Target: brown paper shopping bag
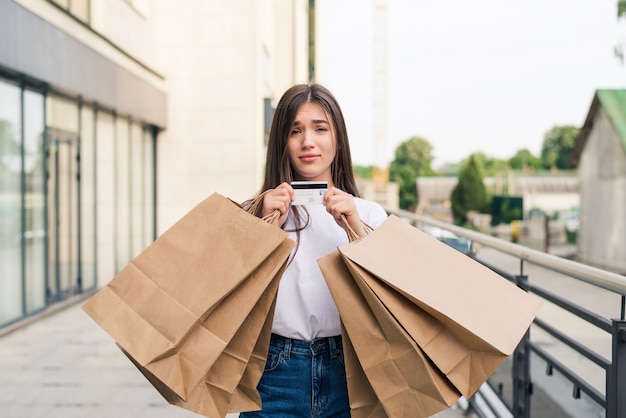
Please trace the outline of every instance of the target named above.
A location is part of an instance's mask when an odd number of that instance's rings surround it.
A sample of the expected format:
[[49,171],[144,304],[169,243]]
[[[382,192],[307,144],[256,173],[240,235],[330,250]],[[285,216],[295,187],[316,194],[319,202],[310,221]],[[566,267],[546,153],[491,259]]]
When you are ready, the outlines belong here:
[[[83,309],[115,339],[117,343],[150,380],[166,399],[172,403],[188,400],[216,363],[229,362],[219,357],[227,356],[243,362],[250,358],[263,324],[269,314],[279,278],[295,243],[281,230],[247,213],[231,201],[215,193],[193,209],[140,254],[107,285],[88,300]],[[233,388],[232,380],[242,379],[242,366],[233,376],[219,368],[215,382],[228,381],[227,388]],[[243,334],[247,335],[242,343],[233,343],[233,338]],[[259,308],[257,303],[267,291],[265,303]]]
[[540,307],[539,301],[479,263],[392,215],[380,226],[364,239],[339,248],[344,262],[363,293],[377,296],[372,301],[379,306],[374,310],[384,315],[389,311],[428,357],[467,399],[475,392],[513,351],[532,322]]
[[[209,417],[223,417],[229,412],[239,412],[261,409],[261,400],[256,388],[264,370],[270,341],[273,312],[280,276],[276,276],[259,297],[255,306],[246,319],[245,326],[240,327],[227,346],[186,401],[179,399],[173,404]],[[261,286],[253,281],[247,281],[223,302],[235,311],[246,305],[247,301],[256,299],[255,293],[249,288],[254,285],[261,290]],[[227,326],[231,314],[223,317],[210,316],[203,325],[210,328]]]
[[426,357],[422,351],[391,314],[384,315],[371,309],[369,299],[375,295],[362,293],[354,280],[349,279],[350,273],[338,252],[334,252],[318,260],[319,264],[340,314],[345,332],[342,336],[352,417],[384,417],[405,418],[427,417],[452,405],[459,399],[460,394],[447,379]]

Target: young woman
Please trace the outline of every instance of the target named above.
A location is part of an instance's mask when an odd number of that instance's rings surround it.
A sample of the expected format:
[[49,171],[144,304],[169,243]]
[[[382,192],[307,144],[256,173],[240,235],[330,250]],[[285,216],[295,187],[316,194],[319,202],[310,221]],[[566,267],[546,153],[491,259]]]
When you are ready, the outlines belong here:
[[[318,259],[328,254],[349,241],[341,220],[342,214],[354,232],[361,236],[366,234],[363,222],[374,228],[386,219],[387,214],[379,204],[359,198],[353,173],[347,131],[341,110],[336,100],[328,90],[319,84],[293,86],[284,93],[277,106],[270,131],[263,192],[267,192],[256,216],[267,217],[277,210],[281,213],[274,222],[288,233],[298,243],[280,282],[266,367],[258,387],[263,407],[261,411],[242,413],[240,417],[305,417],[309,418],[350,417],[350,413],[341,339],[341,326],[338,312],[317,263]],[[329,187],[321,205],[293,206],[294,192],[291,181],[326,181]]]

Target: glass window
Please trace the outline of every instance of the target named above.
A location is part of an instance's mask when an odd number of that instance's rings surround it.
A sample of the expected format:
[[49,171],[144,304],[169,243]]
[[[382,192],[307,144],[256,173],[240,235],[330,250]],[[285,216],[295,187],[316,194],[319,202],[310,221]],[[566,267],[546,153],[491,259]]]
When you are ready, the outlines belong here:
[[22,313],[22,291],[21,236],[22,225],[21,206],[21,164],[20,97],[20,89],[16,86],[0,81],[0,324],[19,318]]
[[130,212],[130,155],[129,124],[128,120],[119,116],[116,120],[115,153],[115,177],[116,181],[115,200],[116,215],[115,219],[116,229],[115,244],[116,242],[116,269],[118,272],[130,262],[131,253],[130,242],[131,237]]
[[96,113],[96,136],[95,140],[96,150],[96,168],[97,234],[97,243],[96,247],[97,255],[97,276],[100,284],[106,284],[115,274],[116,267],[114,262],[115,258],[114,246],[115,240],[115,166],[115,128],[113,115],[99,109]]
[[46,306],[46,266],[45,247],[46,227],[45,218],[46,214],[45,207],[46,202],[45,193],[44,128],[44,95],[29,91],[24,91],[24,166],[25,190],[25,223],[24,234],[26,301],[26,311],[31,312],[41,309]]
[[96,286],[96,188],[96,161],[94,127],[94,112],[92,108],[83,105],[81,112],[80,155],[80,190],[81,224],[80,228],[81,234],[81,268],[82,290],[90,289]]
[[155,188],[154,163],[154,140],[151,126],[144,126],[142,142],[143,156],[143,200],[145,204],[143,213],[144,231],[144,238],[143,243],[145,247],[152,243],[155,238],[154,215],[154,208],[156,204],[154,192]]
[[145,206],[143,191],[143,166],[144,160],[142,146],[142,134],[141,125],[137,123],[133,123],[131,127],[130,140],[131,177],[130,180],[131,191],[130,195],[131,201],[131,233],[131,256],[134,257],[140,253],[144,248],[144,235],[143,228],[144,226],[142,218],[145,211]]
[[79,248],[78,244],[79,230],[78,170],[79,122],[79,108],[77,103],[57,96],[48,96],[47,105],[47,117],[48,121],[47,138],[48,153],[47,158],[47,180],[48,248],[48,291],[49,301],[63,300],[80,291]]

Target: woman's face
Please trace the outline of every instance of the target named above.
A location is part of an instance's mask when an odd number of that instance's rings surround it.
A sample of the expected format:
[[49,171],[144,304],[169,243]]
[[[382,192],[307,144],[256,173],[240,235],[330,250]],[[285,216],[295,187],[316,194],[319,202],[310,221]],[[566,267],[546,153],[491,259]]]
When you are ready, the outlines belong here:
[[303,181],[326,181],[332,187],[331,165],[335,157],[336,149],[332,125],[330,119],[318,104],[307,102],[300,107],[290,131],[287,144],[290,162],[293,172],[294,180]]

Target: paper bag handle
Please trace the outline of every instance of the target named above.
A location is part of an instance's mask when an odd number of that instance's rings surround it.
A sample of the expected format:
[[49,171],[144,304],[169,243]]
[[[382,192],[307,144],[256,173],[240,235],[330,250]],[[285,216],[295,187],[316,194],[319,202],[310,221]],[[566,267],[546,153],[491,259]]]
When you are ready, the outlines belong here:
[[[248,213],[253,214],[257,214],[259,210],[262,205],[265,195],[272,189],[269,189],[264,191],[249,201],[249,205],[245,209]],[[264,221],[268,223],[273,224],[275,220],[279,218],[281,214],[279,210],[274,210],[272,213],[261,218]]]
[[[343,228],[346,232],[349,242],[354,242],[360,240],[361,238],[350,226],[345,215],[341,213],[340,217],[342,224]],[[362,220],[361,219],[361,223],[363,224],[366,234],[369,234],[374,229]]]

